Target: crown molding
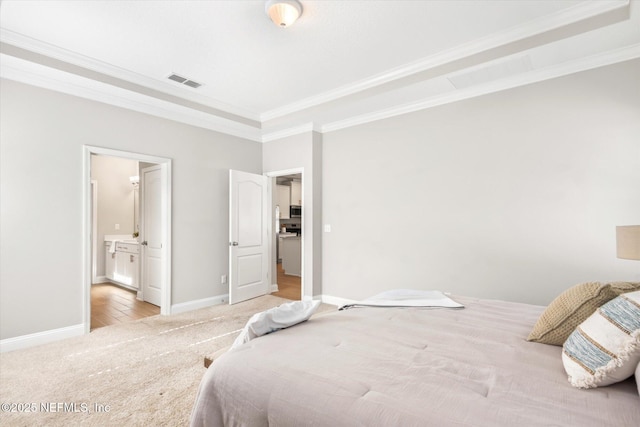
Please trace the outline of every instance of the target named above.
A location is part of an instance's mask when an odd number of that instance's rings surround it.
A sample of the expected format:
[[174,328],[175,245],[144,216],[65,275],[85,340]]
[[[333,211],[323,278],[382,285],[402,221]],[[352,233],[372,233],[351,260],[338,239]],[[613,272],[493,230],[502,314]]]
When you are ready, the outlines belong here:
[[10,45],[71,64],[112,77],[120,79],[160,92],[211,108],[215,109],[250,120],[259,122],[261,117],[258,113],[224,103],[194,92],[185,97],[184,87],[175,88],[171,85],[107,63],[59,47],[0,27],[0,42],[6,43]]
[[423,100],[369,113],[322,125],[319,131],[325,133],[405,114],[454,102],[500,91],[567,75],[629,60],[640,58],[640,42],[625,47],[588,57],[533,71],[523,74],[484,84],[450,92]]
[[258,142],[263,141],[260,129],[245,125],[232,120],[219,117],[172,103],[86,78],[47,67],[1,53],[0,77],[11,80],[115,106],[199,127]]
[[439,66],[530,37],[534,36],[593,17],[627,7],[631,0],[611,0],[606,2],[598,2],[588,1],[510,29],[473,41],[405,65],[373,76],[343,87],[314,96],[260,114],[260,121],[264,122],[294,113],[390,82]]
[[284,129],[267,133],[263,133],[262,142],[265,143],[291,136],[314,131],[319,131],[316,125],[312,122],[297,126],[291,127]]
[[0,77],[132,110],[258,142],[266,143],[302,133],[314,131],[326,133],[413,112],[520,86],[633,59],[640,58],[640,42],[626,47],[573,61],[529,72],[525,74],[461,90],[457,90],[416,102],[405,104],[320,125],[316,123],[310,122],[270,132],[242,125],[236,122],[189,109],[181,106],[142,95],[73,75],[5,55],[1,55]]

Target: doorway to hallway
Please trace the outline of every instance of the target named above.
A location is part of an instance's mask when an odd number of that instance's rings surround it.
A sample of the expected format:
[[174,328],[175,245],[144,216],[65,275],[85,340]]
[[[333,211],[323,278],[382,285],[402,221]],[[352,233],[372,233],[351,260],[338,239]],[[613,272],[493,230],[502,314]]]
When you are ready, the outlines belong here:
[[272,295],[292,300],[301,300],[301,278],[298,276],[286,275],[282,267],[282,263],[277,263],[277,279],[278,291],[271,294]]
[[293,300],[301,300],[303,295],[304,271],[303,267],[304,229],[303,220],[304,216],[303,191],[303,170],[291,170],[268,174],[272,178],[273,228],[272,237],[275,241],[275,257],[272,257],[274,277],[273,285],[274,295]]

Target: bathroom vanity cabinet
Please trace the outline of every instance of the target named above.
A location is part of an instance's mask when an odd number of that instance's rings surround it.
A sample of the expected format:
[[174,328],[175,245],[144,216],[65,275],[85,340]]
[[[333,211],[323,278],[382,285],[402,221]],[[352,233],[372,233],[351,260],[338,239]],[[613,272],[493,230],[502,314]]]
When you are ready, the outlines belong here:
[[[139,244],[137,243],[113,241],[114,242],[105,242],[105,275],[111,281],[132,289],[138,290],[139,286]],[[112,244],[115,244],[115,251],[111,250]]]

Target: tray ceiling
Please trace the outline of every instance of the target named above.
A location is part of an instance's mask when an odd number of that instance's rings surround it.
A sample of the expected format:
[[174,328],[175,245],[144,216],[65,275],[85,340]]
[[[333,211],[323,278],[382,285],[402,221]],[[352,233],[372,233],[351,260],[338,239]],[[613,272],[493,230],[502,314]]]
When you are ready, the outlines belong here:
[[[2,1],[0,5],[1,76],[263,142],[304,130],[329,131],[352,125],[626,60],[640,57],[640,2],[623,0],[599,1],[303,1],[303,16],[287,29],[275,27],[264,12],[264,1]],[[178,75],[191,84],[170,79],[171,75]]]

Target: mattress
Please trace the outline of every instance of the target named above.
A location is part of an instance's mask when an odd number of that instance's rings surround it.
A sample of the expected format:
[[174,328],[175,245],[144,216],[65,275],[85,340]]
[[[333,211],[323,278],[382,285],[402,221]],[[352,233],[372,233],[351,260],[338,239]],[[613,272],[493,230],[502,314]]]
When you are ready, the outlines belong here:
[[561,347],[529,342],[525,340],[544,307],[500,301],[452,297],[467,307],[462,309],[385,308],[361,307],[317,316],[302,324],[261,337],[223,355],[210,366],[201,382],[191,420],[192,426],[561,426],[640,426],[640,399],[634,378],[611,386],[587,390],[573,388],[568,382],[561,360]]

